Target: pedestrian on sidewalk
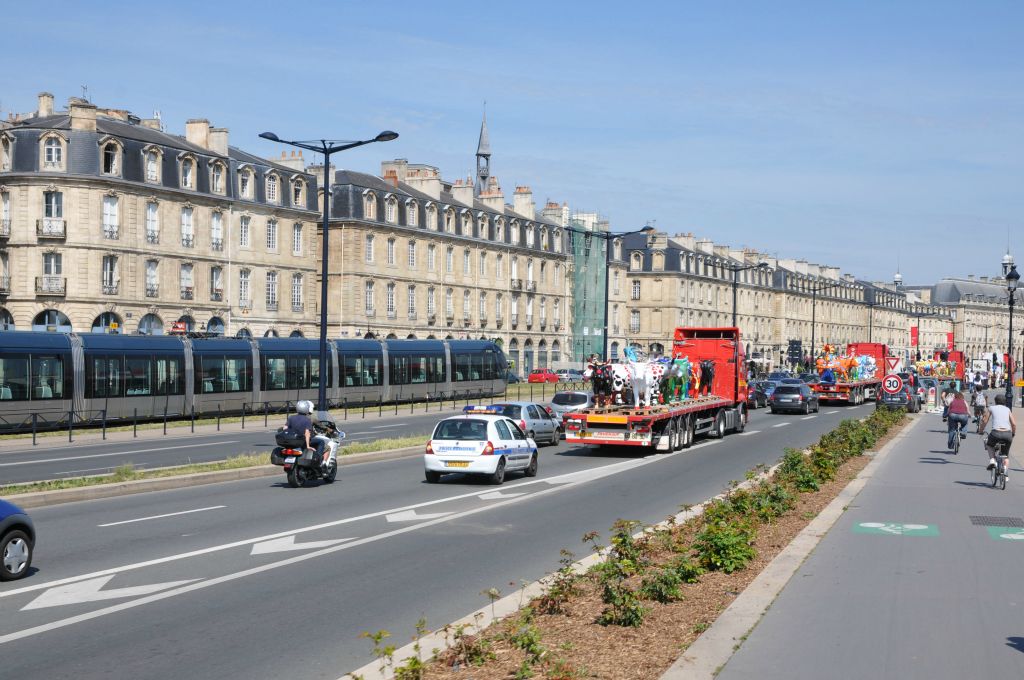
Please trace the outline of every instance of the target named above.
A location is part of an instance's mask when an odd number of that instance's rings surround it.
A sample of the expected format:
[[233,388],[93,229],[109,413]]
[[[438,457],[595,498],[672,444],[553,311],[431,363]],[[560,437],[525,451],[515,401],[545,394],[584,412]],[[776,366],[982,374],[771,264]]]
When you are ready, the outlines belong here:
[[947,439],[947,448],[952,450],[954,445],[954,439],[957,435],[958,425],[961,430],[965,430],[969,421],[969,407],[962,393],[954,392],[948,406]]

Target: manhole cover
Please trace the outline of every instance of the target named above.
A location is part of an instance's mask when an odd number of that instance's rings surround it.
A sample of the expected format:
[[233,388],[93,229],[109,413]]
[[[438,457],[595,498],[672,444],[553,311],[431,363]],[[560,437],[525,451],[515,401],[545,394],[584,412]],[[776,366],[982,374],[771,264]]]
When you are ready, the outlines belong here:
[[1024,519],[1017,517],[980,516],[979,516],[969,516],[973,525],[982,526],[1005,527],[1024,528]]

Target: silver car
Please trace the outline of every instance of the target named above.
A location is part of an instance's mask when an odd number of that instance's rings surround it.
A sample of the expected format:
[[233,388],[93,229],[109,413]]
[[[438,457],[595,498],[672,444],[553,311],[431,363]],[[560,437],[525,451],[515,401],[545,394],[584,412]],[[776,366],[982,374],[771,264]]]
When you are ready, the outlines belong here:
[[525,433],[539,445],[543,442],[552,445],[558,445],[560,438],[560,427],[561,421],[554,418],[543,405],[531,402],[503,402],[491,406],[490,408],[501,408],[502,415],[515,421]]
[[550,403],[550,409],[555,419],[561,428],[564,415],[568,413],[582,410],[594,406],[593,393],[588,391],[563,391],[555,394]]

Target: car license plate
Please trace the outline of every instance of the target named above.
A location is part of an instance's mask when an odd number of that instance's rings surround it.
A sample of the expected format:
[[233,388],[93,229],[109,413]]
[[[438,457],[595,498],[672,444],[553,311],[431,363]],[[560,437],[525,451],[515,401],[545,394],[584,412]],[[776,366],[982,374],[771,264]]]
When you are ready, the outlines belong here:
[[285,458],[285,464],[291,464],[295,463],[297,457],[293,456],[288,456],[290,457]]
[[446,467],[464,468],[469,466],[469,461],[445,461]]

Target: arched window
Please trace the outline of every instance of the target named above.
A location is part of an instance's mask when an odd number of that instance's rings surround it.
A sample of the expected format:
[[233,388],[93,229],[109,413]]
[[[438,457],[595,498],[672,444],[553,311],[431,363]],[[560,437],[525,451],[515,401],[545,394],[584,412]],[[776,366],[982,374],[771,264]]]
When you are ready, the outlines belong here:
[[112,312],[106,312],[95,318],[92,324],[91,332],[96,333],[112,333],[116,334],[122,332],[123,322],[120,316]]
[[266,176],[265,182],[266,194],[266,201],[269,203],[279,203],[279,180],[276,174],[271,173]]
[[561,360],[560,353],[560,342],[556,340],[552,342],[551,349],[551,353],[550,360],[552,364],[556,364]]
[[445,311],[447,318],[454,318],[454,306],[453,289],[449,288],[445,292]]
[[445,212],[445,222],[444,229],[446,233],[454,233],[455,229],[455,214],[454,209],[448,208]]
[[292,205],[296,207],[304,207],[306,202],[305,195],[305,182],[300,179],[294,179],[292,182]]
[[43,147],[43,170],[59,170],[63,169],[64,161],[64,149],[63,140],[55,134],[52,134],[46,138]]
[[144,335],[164,335],[164,330],[163,323],[160,317],[155,314],[150,313],[143,316],[139,322],[138,333]]
[[407,226],[414,227],[418,226],[418,206],[416,202],[412,200],[407,200],[406,205],[406,222]]
[[464,320],[468,322],[471,317],[471,301],[470,292],[468,291],[464,291],[463,300],[463,314]]
[[225,183],[226,169],[223,163],[218,161],[210,164],[210,189],[212,193],[223,195],[226,190]]
[[548,360],[548,356],[547,345],[545,340],[541,340],[538,345],[538,366],[545,367],[549,366]]
[[437,218],[437,207],[431,203],[426,206],[426,212],[427,228],[435,231],[438,229]]
[[273,337],[275,338],[280,336],[276,330],[277,329],[270,328],[272,329],[268,329],[264,334],[264,337]]
[[398,220],[398,201],[394,196],[390,195],[385,198],[385,222],[392,224],[396,224]]
[[14,318],[8,310],[0,308],[0,331],[15,330],[15,325]]
[[184,328],[186,332],[194,332],[195,328],[195,321],[193,317],[189,315],[182,315],[176,322],[180,324],[184,324]]
[[525,238],[527,247],[533,247],[535,242],[535,233],[534,228],[530,226],[525,226]]
[[194,159],[190,157],[186,157],[181,161],[180,168],[180,186],[184,188],[195,189],[195,167],[196,163]]
[[524,375],[529,374],[533,369],[535,364],[534,349],[532,340],[527,339],[524,345],[523,360],[523,371]]
[[120,145],[112,141],[102,145],[101,158],[101,169],[103,174],[110,175],[121,175],[121,149]]
[[494,240],[500,242],[504,242],[504,221],[499,218],[495,220],[495,225]]
[[63,313],[57,310],[50,309],[40,312],[33,320],[32,331],[44,331],[66,333],[72,332],[72,327],[69,318]]
[[512,364],[512,372],[521,373],[519,343],[514,337],[510,342],[508,348],[508,357]]
[[617,341],[611,343],[610,358],[613,362],[619,358],[619,344]]
[[246,328],[241,328],[236,334],[236,338],[251,338],[252,334],[250,330]]
[[395,283],[389,282],[386,286],[386,311],[388,318],[396,318],[395,286]]
[[210,318],[206,325],[207,333],[218,336],[223,336],[225,333],[225,322],[219,317],[214,316]]
[[254,173],[252,169],[248,167],[238,170],[239,186],[239,194],[241,198],[248,199],[253,199]]
[[562,233],[560,229],[556,229],[553,236],[554,244],[554,252],[558,253],[562,253]]
[[6,136],[0,136],[0,171],[8,171],[12,166],[12,147],[11,140]]

